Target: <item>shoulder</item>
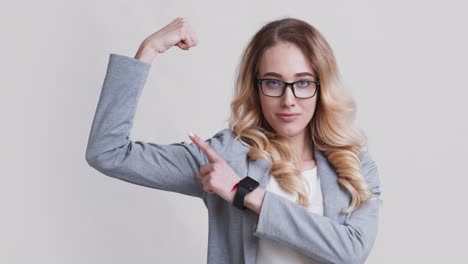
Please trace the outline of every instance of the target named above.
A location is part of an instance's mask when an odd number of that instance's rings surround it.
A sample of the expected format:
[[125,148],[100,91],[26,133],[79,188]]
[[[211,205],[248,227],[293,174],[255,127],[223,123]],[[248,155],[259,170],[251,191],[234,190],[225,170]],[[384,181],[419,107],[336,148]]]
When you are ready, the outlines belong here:
[[379,193],[380,195],[380,178],[377,164],[370,153],[366,150],[364,150],[360,153],[359,157],[361,162],[361,172],[364,177],[368,183],[374,193]]

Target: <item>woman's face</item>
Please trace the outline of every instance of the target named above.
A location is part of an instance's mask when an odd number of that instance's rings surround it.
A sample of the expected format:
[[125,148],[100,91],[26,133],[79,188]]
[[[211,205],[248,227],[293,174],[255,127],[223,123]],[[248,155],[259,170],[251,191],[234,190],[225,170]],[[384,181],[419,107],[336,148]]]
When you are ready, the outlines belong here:
[[[260,85],[258,85],[258,89],[262,111],[265,118],[269,125],[274,129],[276,133],[294,138],[302,139],[305,135],[307,126],[314,114],[316,105],[318,90],[313,97],[306,99],[300,99],[295,97],[291,89],[291,85],[287,87],[285,93],[280,97],[270,97],[263,94],[260,89]],[[294,82],[302,80],[310,80],[315,81],[318,79],[314,76],[312,65],[309,64],[302,52],[298,47],[290,43],[282,42],[266,50],[260,59],[259,70],[259,74],[260,79],[273,79],[288,82]],[[296,114],[293,116],[287,117],[283,114]]]

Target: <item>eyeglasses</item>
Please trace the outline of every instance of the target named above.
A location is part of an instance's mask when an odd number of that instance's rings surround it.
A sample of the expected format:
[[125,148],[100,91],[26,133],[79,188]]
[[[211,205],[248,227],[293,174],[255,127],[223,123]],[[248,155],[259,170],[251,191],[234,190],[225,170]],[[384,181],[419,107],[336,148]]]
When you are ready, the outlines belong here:
[[283,96],[288,86],[291,85],[293,94],[297,98],[301,99],[305,99],[313,97],[320,86],[320,81],[302,80],[290,83],[274,79],[260,79],[257,74],[257,80],[260,85],[262,93],[266,96],[273,97],[279,97]]

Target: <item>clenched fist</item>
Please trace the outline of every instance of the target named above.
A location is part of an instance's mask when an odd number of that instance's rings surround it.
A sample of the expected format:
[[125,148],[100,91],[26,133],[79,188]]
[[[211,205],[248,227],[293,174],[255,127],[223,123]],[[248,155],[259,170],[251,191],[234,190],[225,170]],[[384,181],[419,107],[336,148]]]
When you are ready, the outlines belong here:
[[191,28],[187,19],[185,18],[178,17],[170,23],[145,39],[141,44],[135,56],[135,58],[151,64],[157,54],[164,52],[173,46],[177,46],[181,49],[186,50],[198,44],[198,39],[195,33]]

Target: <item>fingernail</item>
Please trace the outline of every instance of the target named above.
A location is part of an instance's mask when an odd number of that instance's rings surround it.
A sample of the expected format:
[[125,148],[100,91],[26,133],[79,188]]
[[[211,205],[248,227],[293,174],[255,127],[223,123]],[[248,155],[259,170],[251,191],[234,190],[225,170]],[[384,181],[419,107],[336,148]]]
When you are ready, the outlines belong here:
[[195,136],[193,132],[189,131],[191,132],[188,133],[190,137],[194,137]]

